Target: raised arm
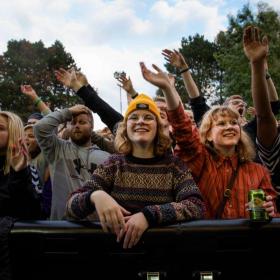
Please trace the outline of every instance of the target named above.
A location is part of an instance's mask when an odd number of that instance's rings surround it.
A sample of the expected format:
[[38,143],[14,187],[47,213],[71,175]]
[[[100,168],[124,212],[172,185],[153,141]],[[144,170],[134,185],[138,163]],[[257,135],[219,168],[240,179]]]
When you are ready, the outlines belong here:
[[153,67],[157,72],[153,72],[148,69],[147,68],[144,63],[140,63],[141,68],[144,79],[163,90],[166,100],[168,112],[168,118],[173,129],[174,134],[176,139],[176,143],[175,154],[186,162],[187,162],[189,167],[192,171],[196,181],[198,180],[201,171],[203,167],[203,159],[206,154],[201,152],[206,149],[202,143],[201,144],[199,133],[197,127],[192,127],[192,122],[189,116],[185,114],[181,99],[178,93],[175,88],[170,81],[168,74],[159,69],[157,66],[153,65]]
[[167,61],[173,66],[177,68],[182,76],[184,84],[187,90],[187,92],[190,98],[195,98],[199,96],[200,94],[197,86],[191,75],[190,69],[185,59],[181,53],[176,50],[172,51],[168,49],[163,49],[162,54]]
[[134,88],[131,80],[130,77],[126,77],[125,73],[124,75],[117,76],[116,79],[117,79],[119,83],[118,86],[122,88],[126,91],[127,95],[127,102],[128,104],[132,101],[131,100],[135,98],[138,94],[135,90]]
[[260,41],[260,36],[258,28],[250,26],[244,30],[243,38],[243,42],[244,52],[250,62],[251,68],[251,81],[252,95],[254,106],[256,110],[257,124],[257,135],[258,139],[262,145],[266,147],[270,147],[274,142],[277,136],[277,125],[276,120],[271,109],[268,93],[268,88],[265,76],[265,63],[268,52],[268,42],[266,36]]
[[267,59],[266,57],[265,62],[265,67],[266,75],[265,75],[267,83],[268,89],[268,94],[270,102],[274,102],[279,100],[277,91],[273,81],[270,74],[269,73]]
[[203,96],[201,96],[198,88],[191,74],[190,69],[184,57],[181,53],[176,50],[172,51],[168,49],[163,49],[162,53],[164,57],[170,64],[178,69],[183,79],[183,81],[190,99],[190,105],[194,115],[195,123],[199,124],[205,112],[209,110],[209,106],[207,105],[205,100]]
[[178,108],[180,103],[182,103],[181,99],[178,93],[172,83],[167,73],[162,71],[160,68],[153,64],[152,66],[156,71],[157,72],[153,72],[147,68],[143,62],[140,62],[140,65],[143,77],[152,84],[162,89],[165,95],[168,110],[174,110]]
[[[60,111],[55,111],[49,114],[42,119],[36,123],[33,129],[34,130],[34,134],[41,149],[45,157],[51,164],[55,160],[57,155],[59,155],[59,150],[61,146],[61,139],[59,139],[55,132],[60,123],[64,123],[72,119],[72,113],[70,109],[64,109]],[[75,106],[81,106],[85,107],[86,106],[80,105]]]
[[20,88],[22,93],[28,97],[33,103],[36,108],[44,115],[46,115],[50,113],[51,111],[47,105],[42,100],[37,94],[35,90],[33,89],[31,85],[21,85]]
[[79,75],[76,75],[76,73],[73,69],[68,71],[64,69],[60,68],[59,70],[55,71],[56,78],[63,84],[68,87],[73,89],[77,94],[84,101],[86,106],[91,109],[95,113],[97,113],[103,122],[113,132],[115,127],[118,122],[123,120],[123,116],[114,109],[107,103],[101,98],[99,96],[95,90],[88,84],[87,85],[87,80],[83,74],[79,72]]

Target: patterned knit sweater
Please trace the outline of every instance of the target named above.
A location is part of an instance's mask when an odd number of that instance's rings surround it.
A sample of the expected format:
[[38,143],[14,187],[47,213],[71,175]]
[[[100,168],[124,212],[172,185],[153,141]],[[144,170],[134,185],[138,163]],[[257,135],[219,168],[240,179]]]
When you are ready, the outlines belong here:
[[75,219],[84,219],[95,210],[90,201],[90,197],[91,193],[97,190],[103,190],[110,194],[121,206],[132,213],[142,212],[145,216],[150,226],[158,225],[162,225],[190,220],[204,218],[205,206],[200,192],[194,181],[190,172],[184,163],[180,159],[169,154],[159,157],[147,159],[136,158],[132,156],[127,156],[114,154],[94,171],[91,180],[87,181],[85,186],[72,193],[67,204],[67,215]]

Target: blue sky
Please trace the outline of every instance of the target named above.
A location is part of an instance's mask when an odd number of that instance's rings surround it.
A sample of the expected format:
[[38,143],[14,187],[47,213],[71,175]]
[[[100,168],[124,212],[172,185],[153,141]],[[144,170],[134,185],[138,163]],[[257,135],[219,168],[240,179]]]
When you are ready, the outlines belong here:
[[[228,24],[227,15],[231,14],[235,15],[249,1],[231,0],[152,0],[117,0],[113,1],[105,0],[10,0],[0,2],[0,51],[4,53],[8,41],[12,39],[26,39],[32,42],[42,40],[46,46],[50,46],[56,40],[61,40],[67,51],[71,53],[77,64],[86,75],[91,84],[98,89],[100,95],[116,109],[120,111],[119,89],[113,77],[114,70],[122,70],[129,74],[136,89],[153,96],[156,88],[150,85],[142,78],[139,66],[139,61],[144,61],[149,68],[152,62],[163,68],[164,61],[160,51],[164,48],[179,48],[182,37],[186,37],[198,33],[213,41],[216,34],[221,30],[225,30]],[[276,0],[264,1],[280,12],[280,1]],[[104,127],[99,118],[95,116],[95,129]],[[126,97],[122,91],[122,107],[124,112],[126,106]],[[254,10],[258,1],[251,0],[250,5]]]

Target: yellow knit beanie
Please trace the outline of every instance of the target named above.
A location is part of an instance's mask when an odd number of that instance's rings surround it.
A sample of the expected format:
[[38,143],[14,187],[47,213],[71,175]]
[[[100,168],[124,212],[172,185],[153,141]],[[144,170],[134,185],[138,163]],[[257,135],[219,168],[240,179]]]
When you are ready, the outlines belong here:
[[151,112],[155,115],[156,115],[159,120],[160,118],[160,113],[158,108],[155,102],[148,96],[142,93],[143,94],[139,94],[136,98],[131,101],[124,115],[125,119],[127,119],[128,115],[132,112],[136,110],[147,110]]

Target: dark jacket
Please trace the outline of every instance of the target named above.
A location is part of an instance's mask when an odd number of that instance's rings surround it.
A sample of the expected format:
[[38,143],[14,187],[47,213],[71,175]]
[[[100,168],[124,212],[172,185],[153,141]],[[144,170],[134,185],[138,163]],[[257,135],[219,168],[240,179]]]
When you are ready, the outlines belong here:
[[37,195],[35,191],[32,186],[31,176],[29,168],[26,168],[16,173],[12,168],[9,174],[4,175],[4,170],[5,157],[1,156],[0,159],[0,216],[10,216],[19,219],[40,219],[40,203]]
[[116,129],[118,122],[122,121],[123,117],[120,113],[115,110],[107,103],[101,98],[99,96],[95,90],[89,85],[88,86],[84,86],[82,87],[77,91],[77,95],[84,100],[86,106],[91,109],[94,113],[97,113],[104,124],[114,133]]

